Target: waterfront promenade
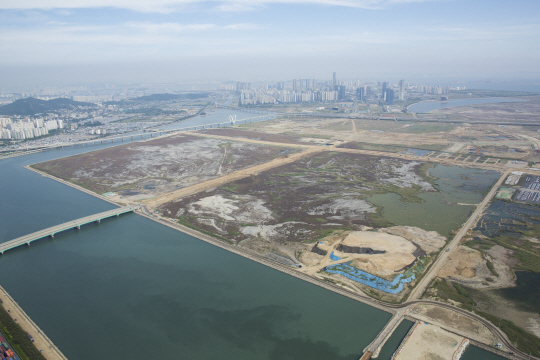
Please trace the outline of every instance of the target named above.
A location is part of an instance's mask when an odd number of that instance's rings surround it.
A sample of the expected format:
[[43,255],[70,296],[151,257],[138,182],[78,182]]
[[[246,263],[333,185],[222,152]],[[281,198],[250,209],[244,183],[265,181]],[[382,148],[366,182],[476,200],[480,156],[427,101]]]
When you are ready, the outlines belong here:
[[83,225],[95,222],[99,222],[104,219],[115,216],[118,216],[122,214],[136,210],[139,206],[128,206],[107,211],[81,218],[74,220],[38,231],[0,244],[0,254],[2,254],[6,251],[25,244],[29,246],[31,242],[47,237],[53,238],[56,233],[75,228],[79,229]]

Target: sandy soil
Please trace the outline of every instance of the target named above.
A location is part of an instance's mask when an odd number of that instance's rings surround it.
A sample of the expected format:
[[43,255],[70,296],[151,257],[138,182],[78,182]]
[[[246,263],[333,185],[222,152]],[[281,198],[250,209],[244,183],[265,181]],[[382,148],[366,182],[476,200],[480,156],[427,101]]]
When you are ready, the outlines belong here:
[[297,150],[289,148],[199,137],[183,134],[179,134],[142,142],[133,143],[41,163],[34,166],[39,169],[61,178],[69,180],[98,193],[113,191],[131,201],[135,201],[180,189],[245,168],[264,163],[281,156],[292,153]]
[[431,112],[431,114],[438,116],[444,115],[453,118],[458,118],[473,121],[484,121],[488,120],[494,123],[514,121],[515,122],[536,122],[540,113],[540,97],[523,97],[524,102],[518,102],[498,103],[482,104],[454,107],[439,109]]
[[[494,288],[514,286],[514,276],[509,266],[502,260],[499,252],[506,250],[497,245],[490,250],[492,256],[486,254],[486,260],[479,251],[460,245],[451,252],[447,260],[440,269],[438,274],[440,277],[455,281],[473,288]],[[494,275],[487,266],[487,260],[491,260],[499,276]]]
[[304,157],[322,151],[318,148],[310,148],[305,151],[288,156],[284,156],[266,163],[248,168],[248,169],[237,171],[215,179],[210,180],[157,197],[147,201],[146,205],[150,208],[155,208],[166,203],[213,188],[238,180],[248,177],[257,175],[261,172],[280,166],[294,162]]
[[446,331],[436,326],[419,322],[410,335],[399,353],[394,359],[397,360],[452,360],[455,353],[458,352],[465,338]]
[[479,322],[463,315],[442,307],[432,305],[420,304],[416,304],[410,311],[416,316],[420,316],[427,322],[433,322],[456,329],[466,334],[471,338],[485,343],[490,344],[497,340],[497,339],[488,328]]
[[402,237],[411,241],[418,246],[428,254],[430,254],[439,251],[439,249],[443,247],[447,239],[443,236],[439,234],[435,231],[427,231],[416,227],[404,226],[396,226],[380,230],[392,234],[397,235]]

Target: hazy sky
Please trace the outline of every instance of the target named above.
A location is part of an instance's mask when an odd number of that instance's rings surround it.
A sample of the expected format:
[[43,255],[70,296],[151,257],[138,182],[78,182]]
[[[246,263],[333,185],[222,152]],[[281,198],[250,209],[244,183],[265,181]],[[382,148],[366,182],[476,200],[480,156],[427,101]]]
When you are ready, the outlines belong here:
[[540,78],[540,0],[267,0],[200,1],[196,0],[0,0],[0,65],[3,70],[4,84],[53,81],[66,82],[91,81],[174,81],[200,79],[239,80],[285,80],[295,77],[313,77],[329,80],[332,71],[337,71],[341,78],[394,79],[402,77],[413,78]]

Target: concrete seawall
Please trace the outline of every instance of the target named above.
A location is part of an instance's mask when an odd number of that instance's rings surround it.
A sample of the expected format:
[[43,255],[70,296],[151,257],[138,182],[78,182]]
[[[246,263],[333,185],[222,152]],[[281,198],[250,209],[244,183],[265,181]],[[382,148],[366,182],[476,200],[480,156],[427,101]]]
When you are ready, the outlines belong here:
[[9,313],[14,320],[27,332],[34,338],[34,344],[38,350],[42,350],[42,353],[47,360],[67,360],[67,358],[35,323],[31,319],[24,311],[7,292],[4,288],[0,286],[1,295],[0,296],[3,302],[4,309],[9,310]]

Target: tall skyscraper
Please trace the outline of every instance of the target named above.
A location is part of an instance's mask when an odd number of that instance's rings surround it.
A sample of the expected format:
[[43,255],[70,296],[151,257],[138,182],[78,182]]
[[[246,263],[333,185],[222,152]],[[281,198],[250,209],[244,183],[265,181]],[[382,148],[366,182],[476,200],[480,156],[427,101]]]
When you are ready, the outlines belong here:
[[361,101],[365,100],[364,99],[365,94],[364,91],[364,87],[360,87],[356,89],[357,98]]
[[386,98],[386,92],[388,84],[387,82],[383,82],[382,85],[382,99],[385,100]]
[[280,90],[284,90],[285,86],[284,87],[284,82],[278,82],[277,85],[277,89]]
[[293,91],[297,91],[299,90],[298,85],[298,81],[297,79],[293,79]]
[[346,93],[346,87],[345,85],[342,85],[338,86],[338,99],[341,100],[345,99]]
[[336,85],[337,87],[336,72],[334,72],[333,75],[333,81],[332,85],[333,83],[333,87],[335,90]]
[[387,89],[386,92],[386,103],[389,105],[393,105],[394,99],[394,90],[392,89]]
[[400,100],[404,100],[404,84],[405,84],[403,79],[399,81],[399,98]]
[[316,80],[314,77],[312,80],[312,89],[315,90],[317,89],[317,85]]

